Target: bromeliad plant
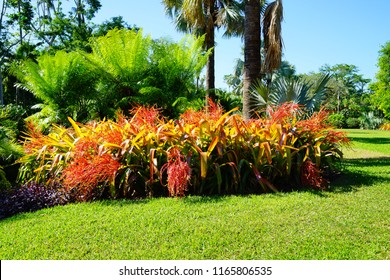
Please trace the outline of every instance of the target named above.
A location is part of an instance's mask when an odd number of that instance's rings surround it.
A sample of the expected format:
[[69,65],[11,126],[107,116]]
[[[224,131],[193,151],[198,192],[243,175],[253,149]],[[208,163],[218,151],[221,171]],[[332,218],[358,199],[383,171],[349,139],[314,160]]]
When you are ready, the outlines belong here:
[[245,122],[235,109],[225,113],[220,106],[210,101],[208,107],[200,111],[187,110],[178,120],[165,120],[156,107],[139,107],[132,109],[130,118],[118,113],[116,121],[108,120],[93,122],[82,125],[69,118],[71,125],[70,129],[54,125],[50,134],[44,135],[32,129],[25,143],[26,156],[19,160],[22,164],[20,179],[24,181],[36,181],[48,184],[60,183],[77,200],[84,201],[102,197],[121,198],[168,195],[180,197],[190,193],[199,195],[210,194],[226,194],[276,192],[302,187],[325,189],[327,185],[324,172],[334,168],[333,163],[342,156],[340,146],[348,143],[348,139],[341,133],[328,126],[326,121],[327,115],[322,111],[305,120],[300,119],[301,111],[299,106],[293,103],[286,103],[278,107],[270,107],[266,119],[253,119]]

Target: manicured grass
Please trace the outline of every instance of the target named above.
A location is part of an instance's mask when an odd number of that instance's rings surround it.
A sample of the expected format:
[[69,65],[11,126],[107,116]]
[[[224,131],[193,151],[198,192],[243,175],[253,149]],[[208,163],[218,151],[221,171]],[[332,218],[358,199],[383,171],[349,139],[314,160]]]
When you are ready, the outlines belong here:
[[[373,156],[376,153],[381,153],[390,156],[390,131],[372,130],[348,129],[350,130],[344,130],[348,132],[348,136],[352,141],[352,147],[354,151],[359,151],[358,155],[364,153],[364,152],[368,153],[372,153]],[[349,153],[346,150],[347,154],[345,155],[354,157],[356,156],[353,155],[357,153]],[[377,157],[382,155],[376,154]]]
[[389,247],[390,233],[390,142],[374,144],[379,139],[384,139],[388,136],[380,132],[354,130],[348,132],[354,139],[352,150],[346,152],[347,158],[342,165],[343,173],[334,179],[330,192],[300,192],[251,196],[209,197],[189,197],[182,199],[165,198],[136,201],[108,201],[70,205],[42,210],[35,213],[22,214],[0,221],[0,259],[390,259]]

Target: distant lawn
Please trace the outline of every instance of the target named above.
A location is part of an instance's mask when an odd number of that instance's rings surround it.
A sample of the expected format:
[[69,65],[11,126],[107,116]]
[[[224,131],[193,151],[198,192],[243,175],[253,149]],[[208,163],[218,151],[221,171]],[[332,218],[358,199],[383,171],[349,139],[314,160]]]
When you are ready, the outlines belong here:
[[346,151],[346,155],[349,156],[356,157],[356,155],[364,155],[365,153],[368,155],[370,154],[375,155],[375,153],[382,153],[383,155],[376,154],[377,156],[381,156],[385,155],[390,156],[390,131],[373,130],[373,131],[368,130],[352,129],[347,130],[349,138],[353,141],[352,149],[359,152],[350,154],[349,151]]
[[347,130],[353,141],[352,150],[345,150],[347,158],[342,165],[343,171],[332,184],[330,192],[300,192],[251,196],[209,197],[189,197],[182,199],[165,198],[136,201],[109,201],[70,205],[42,210],[34,213],[22,214],[0,221],[0,259],[222,259],[390,259],[389,247],[390,237],[390,132]]

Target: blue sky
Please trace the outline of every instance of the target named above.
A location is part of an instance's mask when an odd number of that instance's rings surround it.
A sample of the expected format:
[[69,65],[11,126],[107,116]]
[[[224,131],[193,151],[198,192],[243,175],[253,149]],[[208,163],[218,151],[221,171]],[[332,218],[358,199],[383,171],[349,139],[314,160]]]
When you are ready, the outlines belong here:
[[[284,0],[284,20],[283,24],[284,58],[296,67],[298,73],[306,73],[317,70],[324,64],[333,65],[343,63],[356,65],[365,78],[374,79],[377,69],[378,52],[383,44],[390,40],[390,0],[373,0],[369,1],[357,0]],[[132,0],[101,0],[102,8],[96,17],[94,22],[99,23],[114,16],[123,16],[124,20],[130,24],[143,28],[145,34],[150,34],[152,38],[168,37],[176,41],[180,40],[185,34],[176,32],[171,20],[165,14],[161,0],[150,0],[146,1]],[[224,39],[217,35],[216,42],[216,87],[226,88],[223,79],[224,75],[232,73],[235,60],[241,56],[242,42],[240,38]]]

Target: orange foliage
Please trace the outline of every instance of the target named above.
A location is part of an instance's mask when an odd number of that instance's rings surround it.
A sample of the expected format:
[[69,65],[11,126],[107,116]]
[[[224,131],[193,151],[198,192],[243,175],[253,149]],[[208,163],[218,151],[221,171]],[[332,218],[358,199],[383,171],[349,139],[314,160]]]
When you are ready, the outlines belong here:
[[114,159],[109,153],[99,154],[99,146],[97,142],[89,137],[85,137],[80,139],[75,146],[74,150],[73,161],[63,170],[63,183],[66,190],[70,191],[74,189],[78,200],[85,201],[90,200],[93,195],[93,192],[100,183],[113,182],[116,173],[120,167],[120,163]]

